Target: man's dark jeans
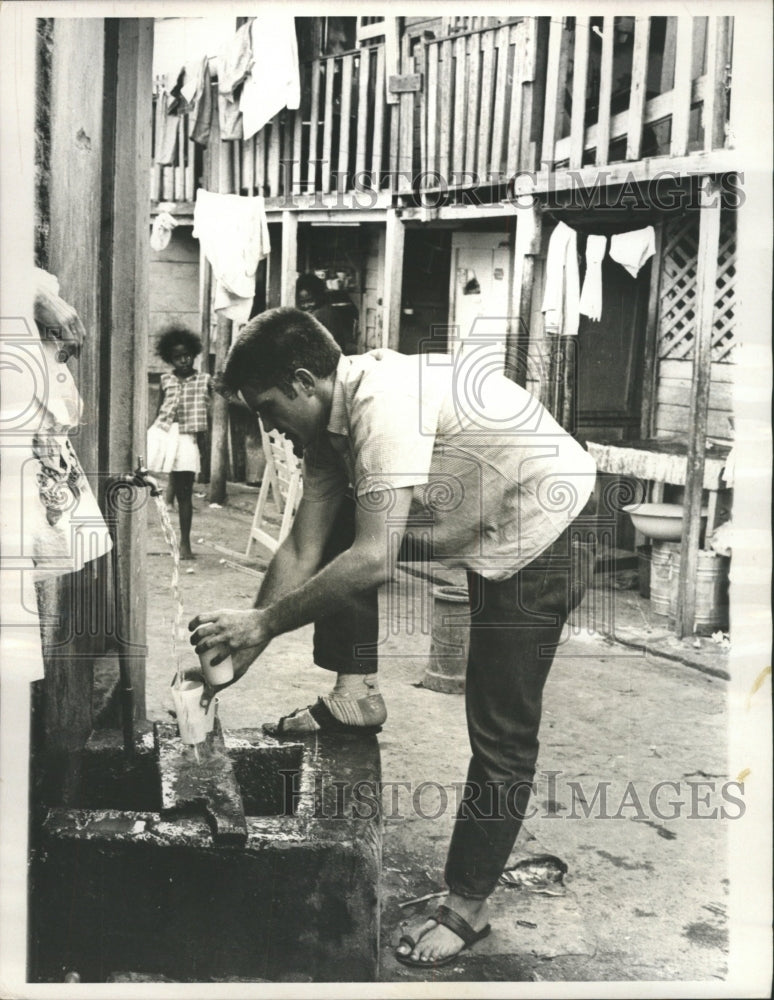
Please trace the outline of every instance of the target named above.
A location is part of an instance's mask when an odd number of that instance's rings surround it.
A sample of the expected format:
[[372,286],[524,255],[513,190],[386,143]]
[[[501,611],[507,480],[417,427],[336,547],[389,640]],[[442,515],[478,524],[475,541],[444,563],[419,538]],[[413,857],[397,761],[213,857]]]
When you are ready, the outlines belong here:
[[[465,790],[453,832],[446,867],[446,881],[451,891],[470,898],[485,898],[494,890],[516,839],[529,800],[537,756],[543,690],[567,616],[585,594],[594,572],[593,501],[589,501],[583,512],[541,556],[509,579],[494,582],[472,572],[468,573],[471,627],[466,686],[466,710],[472,755]],[[342,673],[371,673],[376,671],[379,627],[377,591],[366,591],[352,608],[315,623],[314,660],[317,665]],[[355,503],[348,498],[343,504],[324,555],[326,564],[353,543]]]

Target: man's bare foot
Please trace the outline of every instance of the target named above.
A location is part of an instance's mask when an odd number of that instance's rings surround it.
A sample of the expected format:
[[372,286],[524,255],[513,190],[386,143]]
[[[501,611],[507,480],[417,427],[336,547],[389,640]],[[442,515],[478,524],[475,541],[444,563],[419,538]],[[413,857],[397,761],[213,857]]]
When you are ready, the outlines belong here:
[[[460,952],[465,946],[464,942],[454,931],[431,918],[422,925],[409,934],[416,943],[413,949],[406,943],[400,944],[395,951],[399,954],[406,956],[410,955],[413,960],[430,965],[448,958]],[[462,918],[477,932],[482,930],[487,924],[486,912],[487,900],[471,899],[450,893],[445,901],[444,905]]]

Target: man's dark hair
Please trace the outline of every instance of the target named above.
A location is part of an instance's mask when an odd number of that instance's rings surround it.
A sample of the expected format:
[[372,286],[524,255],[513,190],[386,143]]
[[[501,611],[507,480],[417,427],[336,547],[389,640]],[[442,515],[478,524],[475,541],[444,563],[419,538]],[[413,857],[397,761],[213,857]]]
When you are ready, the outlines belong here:
[[328,377],[335,371],[342,352],[331,334],[310,314],[294,308],[282,307],[264,312],[247,323],[230,351],[224,371],[217,381],[218,389],[226,394],[235,394],[247,383],[256,384],[262,391],[277,386],[291,398],[294,394],[292,383],[295,371],[303,367],[317,377]]
[[321,306],[327,303],[329,299],[328,289],[326,283],[315,274],[311,272],[306,272],[299,276],[296,283],[296,297],[302,291],[306,291]]
[[175,348],[181,345],[191,352],[192,357],[198,356],[202,350],[202,342],[200,337],[186,326],[172,324],[164,328],[159,337],[156,347],[156,354],[167,363],[172,363],[172,353]]

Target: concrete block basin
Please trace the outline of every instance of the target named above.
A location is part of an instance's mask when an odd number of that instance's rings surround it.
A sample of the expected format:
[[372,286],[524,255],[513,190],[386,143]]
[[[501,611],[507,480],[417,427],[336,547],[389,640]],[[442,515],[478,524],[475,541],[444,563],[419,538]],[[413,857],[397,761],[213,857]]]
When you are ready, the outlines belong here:
[[251,729],[223,735],[242,796],[248,836],[244,845],[216,843],[206,817],[189,809],[177,814],[162,811],[158,758],[158,733],[148,726],[137,727],[137,754],[130,764],[123,756],[119,731],[94,733],[84,753],[82,800],[75,809],[50,808],[36,836],[32,867],[31,928],[33,982],[62,981],[67,971],[76,971],[83,982],[103,982],[116,972],[132,972],[187,982],[221,981],[235,978],[273,981],[289,977],[321,982],[375,980],[377,973],[381,855],[380,770],[378,742],[373,737],[344,742],[320,736],[295,743],[279,743]]

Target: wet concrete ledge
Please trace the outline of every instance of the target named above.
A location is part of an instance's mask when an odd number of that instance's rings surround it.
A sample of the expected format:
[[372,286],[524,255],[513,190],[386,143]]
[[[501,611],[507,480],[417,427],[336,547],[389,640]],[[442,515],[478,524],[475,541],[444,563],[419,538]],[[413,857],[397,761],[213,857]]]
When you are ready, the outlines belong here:
[[[130,765],[123,758],[119,731],[96,733],[88,746],[83,808],[48,810],[34,860],[33,963],[35,981],[62,981],[66,969],[77,970],[83,982],[104,981],[118,969],[185,980],[211,981],[233,977],[276,980],[291,973],[317,982],[374,981],[377,977],[382,833],[378,791],[381,776],[378,743],[374,737],[343,743],[324,736],[284,745],[248,729],[225,735],[245,803],[247,835],[245,846],[214,843],[210,826],[202,814],[162,815],[153,734],[146,725],[138,733],[138,754]],[[276,779],[279,767],[291,777]],[[250,815],[251,806],[266,814]]]

